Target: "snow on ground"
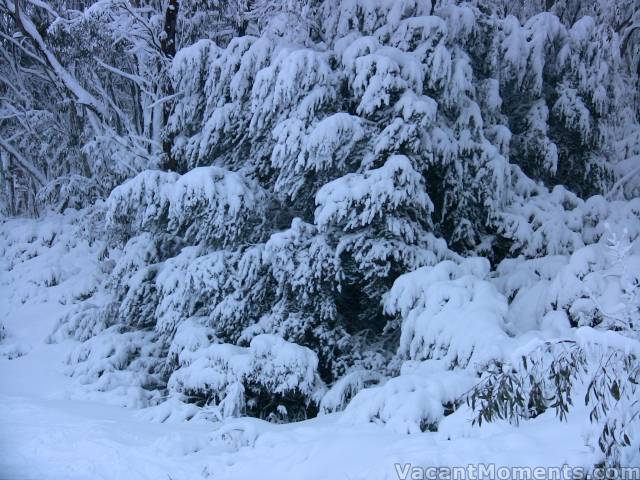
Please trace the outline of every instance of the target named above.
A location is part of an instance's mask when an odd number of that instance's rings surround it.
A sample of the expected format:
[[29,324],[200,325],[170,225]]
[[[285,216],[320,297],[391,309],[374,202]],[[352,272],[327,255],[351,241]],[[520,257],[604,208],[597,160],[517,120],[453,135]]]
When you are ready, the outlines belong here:
[[64,308],[44,303],[14,308],[10,318],[4,317],[11,341],[29,343],[29,353],[13,359],[0,358],[0,479],[13,480],[170,479],[174,480],[206,478],[221,479],[398,479],[394,463],[411,463],[416,466],[459,465],[494,462],[500,465],[529,466],[541,465],[560,466],[565,463],[587,466],[595,457],[584,444],[584,433],[577,422],[559,425],[552,416],[541,416],[518,429],[504,424],[494,424],[478,429],[465,422],[464,415],[455,414],[444,420],[439,433],[404,435],[374,424],[354,426],[338,413],[295,424],[275,425],[252,419],[230,420],[223,425],[191,422],[153,423],[138,411],[73,398],[78,385],[63,373],[65,356],[74,343],[46,344],[46,336]]
[[[48,344],[47,339],[59,318],[71,308],[73,299],[69,292],[80,294],[92,286],[98,267],[91,260],[100,245],[73,244],[59,236],[23,231],[19,222],[4,230],[6,248],[0,258],[0,321],[5,326],[7,337],[0,342],[0,480],[133,480],[264,479],[323,480],[398,479],[395,463],[419,466],[464,466],[475,463],[520,466],[561,466],[566,463],[586,467],[596,462],[597,455],[586,444],[588,432],[582,426],[585,413],[577,407],[571,411],[568,424],[559,424],[551,411],[516,428],[501,422],[473,428],[468,420],[469,412],[462,409],[442,421],[439,432],[406,435],[380,425],[355,423],[353,415],[333,414],[294,424],[276,425],[254,419],[227,420],[224,424],[201,421],[159,423],[152,421],[157,410],[137,410],[109,405],[108,394],[88,395],[78,381],[65,375],[65,357],[78,344],[71,340]],[[46,249],[39,244],[39,238],[48,238]],[[17,253],[24,254],[21,261],[12,263]]]
[[191,423],[175,424],[152,423],[140,418],[136,411],[93,402],[73,399],[80,386],[72,379],[64,375],[64,359],[75,342],[48,345],[45,341],[63,307],[44,303],[39,305],[21,306],[3,318],[8,334],[7,342],[11,342],[27,353],[15,359],[0,358],[0,480],[158,479],[180,479],[199,478],[206,457],[200,450],[207,444],[212,428],[207,425]]

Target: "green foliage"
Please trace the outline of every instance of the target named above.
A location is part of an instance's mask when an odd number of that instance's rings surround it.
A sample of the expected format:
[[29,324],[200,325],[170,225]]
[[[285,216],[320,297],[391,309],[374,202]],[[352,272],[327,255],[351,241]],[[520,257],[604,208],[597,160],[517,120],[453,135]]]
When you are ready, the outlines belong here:
[[485,373],[483,378],[467,396],[467,403],[474,412],[473,424],[503,420],[516,424],[523,420],[533,418],[553,408],[560,421],[566,421],[571,410],[575,408],[574,399],[578,392],[586,390],[584,397],[584,405],[589,408],[589,421],[597,425],[600,430],[598,445],[608,464],[618,464],[627,447],[638,448],[637,430],[640,425],[640,366],[636,353],[630,353],[618,348],[601,348],[583,345],[574,341],[547,342],[524,356],[514,365],[497,362]]

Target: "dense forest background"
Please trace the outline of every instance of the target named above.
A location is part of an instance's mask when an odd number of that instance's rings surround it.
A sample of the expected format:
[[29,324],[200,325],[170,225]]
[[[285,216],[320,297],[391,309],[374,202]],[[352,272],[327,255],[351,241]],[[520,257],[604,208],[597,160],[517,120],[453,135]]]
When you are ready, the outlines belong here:
[[[87,1],[0,0],[0,214],[5,218],[1,234],[6,289],[37,269],[37,278],[18,293],[27,302],[45,288],[57,288],[71,308],[50,336],[51,343],[70,337],[80,342],[68,359],[68,374],[130,406],[161,408],[166,415],[219,419],[246,414],[282,423],[340,410],[360,421],[382,423],[404,433],[437,430],[441,418],[467,408],[479,424],[503,419],[518,423],[552,411],[562,421],[577,398],[590,406],[589,422],[601,425],[596,443],[606,463],[635,463],[640,457],[640,338],[640,1],[482,0],[463,2],[440,0],[113,0]],[[52,268],[37,261],[47,255],[77,257],[70,263]]]

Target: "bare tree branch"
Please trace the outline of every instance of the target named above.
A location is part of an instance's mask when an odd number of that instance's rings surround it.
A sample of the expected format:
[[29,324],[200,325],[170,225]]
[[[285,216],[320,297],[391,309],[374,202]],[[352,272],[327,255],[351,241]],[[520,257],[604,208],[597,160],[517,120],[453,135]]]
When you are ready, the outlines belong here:
[[5,139],[0,138],[0,147],[4,149],[9,155],[15,159],[20,167],[29,174],[42,186],[47,183],[47,179],[45,175],[34,165],[26,159],[10,144],[4,140]]

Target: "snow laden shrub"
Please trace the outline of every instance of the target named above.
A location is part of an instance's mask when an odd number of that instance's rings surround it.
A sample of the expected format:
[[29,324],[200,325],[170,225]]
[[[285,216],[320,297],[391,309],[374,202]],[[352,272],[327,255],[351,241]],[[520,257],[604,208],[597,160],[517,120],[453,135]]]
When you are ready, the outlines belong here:
[[323,413],[329,413],[344,410],[351,400],[360,390],[374,386],[385,380],[385,376],[380,372],[376,370],[369,370],[355,369],[345,374],[338,379],[325,394],[322,398],[320,405],[320,411]]
[[585,16],[571,25],[564,25],[556,15],[544,12],[530,18],[522,25],[516,18],[509,16],[502,21],[499,50],[503,53],[501,84],[501,96],[505,105],[513,105],[504,110],[512,135],[510,147],[513,157],[530,177],[543,180],[549,185],[562,184],[583,197],[602,192],[613,181],[612,165],[604,159],[614,153],[618,134],[611,124],[624,120],[625,100],[620,87],[626,76],[614,74],[614,70],[604,65],[617,65],[615,49],[607,48],[612,33],[606,25],[596,23],[592,17]]
[[[263,333],[274,333],[290,341],[312,348],[319,358],[322,375],[328,380],[340,374],[343,362],[349,363],[347,359],[353,344],[345,319],[340,316],[335,299],[343,273],[328,238],[313,225],[294,219],[289,229],[272,235],[264,245],[260,259],[263,269],[261,274],[251,263],[243,264],[243,269],[252,268],[249,279],[240,275],[240,281],[244,283],[231,297],[232,303],[227,305],[226,298],[218,308],[220,324],[227,325],[226,318],[237,318],[240,312],[235,311],[236,298],[240,298],[242,302],[253,302],[251,307],[255,313],[251,315],[257,322],[247,322],[247,317],[237,319],[243,322],[233,330],[233,335],[240,333],[240,340],[246,342],[256,335]],[[258,258],[252,254],[248,260],[254,261]]]
[[249,343],[254,336],[266,333],[276,334],[290,341],[313,348],[320,358],[320,368],[324,376],[340,366],[334,364],[341,345],[346,349],[348,336],[338,318],[333,298],[340,278],[339,266],[325,236],[312,226],[294,218],[290,229],[273,234],[267,242],[250,246],[241,251],[216,251],[204,254],[200,247],[188,247],[175,257],[168,260],[156,280],[161,298],[158,308],[158,322],[155,329],[170,339],[175,328],[186,319],[192,317],[214,329],[216,337],[225,342],[244,345]]
[[388,289],[392,280],[405,271],[421,265],[431,265],[448,254],[445,243],[427,231],[433,204],[424,189],[424,182],[421,176],[414,168],[409,157],[394,154],[379,168],[371,169],[361,174],[348,174],[323,186],[316,195],[315,223],[331,237],[338,237],[335,254],[340,256],[345,276],[349,278],[349,282],[359,286],[359,290],[350,294],[369,299],[369,308],[351,314],[358,315],[353,321],[360,321],[363,328],[375,318],[378,308],[377,301]]
[[108,227],[114,234],[126,229],[132,230],[121,235],[127,242],[123,248],[123,255],[117,260],[106,286],[115,296],[114,300],[119,303],[118,311],[119,323],[125,323],[138,328],[153,328],[164,311],[156,311],[167,289],[156,279],[166,267],[164,262],[180,253],[183,246],[196,244],[203,248],[216,246],[223,247],[243,234],[246,242],[260,237],[261,231],[258,225],[265,202],[261,190],[238,174],[213,167],[195,169],[182,176],[157,172],[144,172],[129,182],[116,189],[109,198],[106,221]]
[[[410,433],[436,429],[440,420],[456,408],[465,394],[475,383],[478,374],[496,358],[501,358],[511,345],[511,340],[507,333],[505,320],[508,307],[507,301],[487,279],[490,264],[484,258],[468,258],[457,261],[444,261],[432,267],[423,267],[398,278],[385,299],[385,310],[396,317],[386,328],[400,330],[400,342],[395,361],[401,363],[399,375],[377,387],[367,388],[357,393],[346,408],[344,416],[346,421],[371,421],[385,424],[396,431]],[[334,400],[326,400],[330,405],[338,403]]]
[[178,236],[189,244],[200,243],[224,246],[239,237],[251,239],[251,233],[261,230],[257,227],[261,220],[265,199],[259,186],[239,174],[215,167],[201,167],[182,175],[157,171],[145,171],[114,190],[109,198],[106,219],[106,228],[113,233],[120,233],[125,240],[142,232],[164,232]]
[[[113,192],[108,202],[107,224],[113,233],[109,275],[98,294],[69,313],[58,330],[84,342],[69,358],[70,374],[100,390],[109,390],[115,395],[124,395],[122,402],[134,405],[154,405],[161,388],[186,401],[217,408],[246,398],[250,408],[232,409],[237,414],[241,411],[281,420],[303,418],[317,411],[319,377],[312,383],[280,387],[256,378],[262,373],[246,373],[245,390],[240,390],[240,378],[235,384],[234,397],[208,381],[193,388],[176,380],[193,374],[204,363],[198,362],[193,365],[180,354],[187,325],[195,325],[207,332],[199,346],[204,348],[216,344],[254,345],[252,338],[273,332],[290,348],[304,348],[284,341],[283,337],[314,348],[324,361],[321,367],[315,355],[310,368],[330,374],[335,350],[340,348],[341,336],[348,336],[338,324],[331,296],[340,277],[332,250],[314,226],[294,219],[291,229],[272,235],[267,242],[243,246],[236,239],[245,224],[265,215],[256,201],[264,198],[261,190],[247,191],[240,175],[229,172],[226,181],[219,169],[198,168],[183,176],[147,171]],[[274,372],[287,368],[296,369],[296,356],[275,359]],[[279,409],[272,409],[269,393],[283,393]],[[260,228],[255,228],[242,239],[246,243],[262,234]],[[253,349],[254,354],[266,363],[268,354]],[[146,193],[147,185],[162,186],[156,192]],[[218,250],[231,242],[236,243],[238,249]],[[193,212],[194,222],[188,225],[186,212]],[[114,350],[105,346],[120,342],[122,348]],[[229,376],[242,374],[240,370],[229,370]],[[207,219],[219,225],[217,229],[210,227]],[[287,367],[286,359],[291,358],[293,363]],[[131,208],[136,201],[142,208]]]
[[[633,443],[626,440],[635,429],[635,390],[626,391],[629,400],[622,409],[630,413],[626,419],[605,418],[619,399],[605,396],[608,371],[598,370],[612,356],[611,367],[621,379],[635,380],[637,359],[627,351],[638,342],[637,320],[640,316],[637,242],[630,242],[628,231],[616,236],[608,224],[601,227],[609,231],[597,243],[579,249],[571,256],[558,255],[528,260],[522,258],[503,261],[495,273],[490,272],[489,261],[480,257],[444,261],[432,267],[424,267],[399,277],[385,298],[385,311],[395,316],[386,329],[399,329],[399,347],[394,361],[402,363],[394,379],[376,379],[382,385],[361,389],[345,408],[345,421],[382,423],[400,432],[412,432],[437,429],[439,421],[461,405],[466,397],[475,411],[478,423],[504,418],[512,420],[530,418],[554,409],[563,420],[577,395],[582,395],[590,374],[599,385],[597,392],[592,392],[589,402],[596,422],[609,422],[607,429],[602,428],[599,444],[607,461],[617,458]],[[329,391],[327,410],[340,403],[338,394],[352,395],[346,386],[359,384],[346,377],[344,385]],[[579,340],[594,329],[599,329],[585,340]],[[598,336],[598,331],[608,331],[612,336]]]
[[556,309],[565,311],[572,325],[577,326],[587,325],[626,333],[637,336],[640,329],[638,318],[640,314],[640,256],[631,254],[631,246],[626,239],[619,240],[615,235],[609,238],[608,252],[601,246],[586,247],[572,255],[568,265],[561,270],[551,286],[553,293],[551,298],[552,306]]
[[634,241],[640,234],[640,199],[634,198],[628,201],[610,201],[599,194],[584,200],[563,186],[556,186],[550,191],[528,178],[518,169],[514,169],[511,188],[513,195],[510,205],[501,212],[495,221],[500,235],[509,242],[509,255],[515,257],[522,255],[528,258],[571,254],[584,246],[599,242],[607,239],[611,231],[621,232],[626,229],[629,241]]
[[[271,190],[306,221],[313,220],[313,198],[327,182],[352,174],[368,177],[367,171],[385,172],[385,164],[397,155],[404,155],[414,171],[424,178],[416,201],[430,196],[432,205],[423,204],[431,214],[437,206],[437,225],[461,242],[463,249],[478,240],[480,225],[474,215],[484,216],[504,202],[504,186],[509,175],[506,160],[484,135],[481,108],[471,85],[473,74],[469,58],[456,47],[456,31],[449,34],[447,20],[439,17],[421,17],[420,7],[407,5],[403,20],[373,31],[327,30],[324,47],[312,48],[280,45],[271,37],[234,39],[224,50],[204,42],[178,55],[174,64],[175,81],[197,98],[207,98],[206,108],[195,111],[179,109],[171,120],[177,140],[174,152],[190,166],[220,162],[252,169],[265,180]],[[323,13],[328,27],[335,21],[348,25],[345,8],[349,2],[339,3],[337,7]],[[421,231],[432,231],[428,218],[421,214]],[[462,203],[456,192],[470,192]],[[355,19],[350,25],[365,24]],[[361,5],[363,14],[369,6]]]
[[[69,209],[63,214],[50,212],[39,219],[16,218],[0,220],[0,291],[2,295],[2,304],[8,307],[13,304],[29,304],[49,300],[66,306],[84,301],[96,293],[104,273],[98,256],[104,245],[100,237],[102,233],[99,224],[94,226],[94,213],[87,209],[78,211]],[[99,211],[99,205],[94,209]]]
[[[494,360],[467,398],[474,412],[477,424],[503,419],[516,423],[553,409],[561,421],[565,420],[576,403],[582,401],[589,410],[589,421],[599,427],[597,444],[607,465],[633,465],[640,459],[638,384],[638,355],[640,348],[638,322],[640,318],[640,258],[637,253],[637,242],[631,243],[626,229],[621,235],[609,233],[606,242],[585,247],[577,251],[566,261],[552,269],[548,279],[538,279],[529,293],[516,292],[513,303],[518,315],[524,316],[519,325],[513,320],[513,326],[522,329],[530,317],[541,318],[539,328],[547,328],[555,338],[533,347],[522,347],[518,355]],[[537,299],[538,305],[524,306],[533,298]]]
[[[628,113],[624,92],[630,92],[630,81],[613,53],[619,46],[611,43],[608,27],[587,17],[570,27],[548,12],[534,16],[523,24],[514,17],[501,18],[465,4],[434,9],[425,3],[405,2],[394,4],[345,1],[323,1],[318,10],[322,43],[281,43],[272,35],[236,38],[224,48],[203,41],[177,54],[173,69],[174,82],[187,94],[170,119],[170,130],[176,138],[175,155],[187,168],[217,162],[253,170],[306,221],[311,221],[311,199],[324,184],[343,175],[381,167],[392,154],[406,155],[425,180],[425,189],[432,203],[433,230],[457,250],[483,252],[499,258],[504,255],[501,236],[507,230],[502,212],[511,201],[510,183],[522,173],[551,187],[562,183],[581,197],[604,192],[614,184],[614,157],[625,163],[635,155],[623,138],[637,129],[636,115]],[[585,172],[584,179],[571,173],[575,171]]]
[[486,277],[489,273],[489,263],[485,258],[465,258],[458,265],[452,261],[442,262],[433,267],[424,267],[399,278],[385,299],[385,309],[390,314],[399,316],[401,334],[398,353],[402,358],[414,361],[432,360],[443,363],[448,369],[463,368],[478,371],[494,358],[502,356],[502,350],[508,342],[506,330],[507,300]]
[[[197,243],[203,248],[212,245],[224,246],[247,229],[254,235],[261,235],[256,225],[264,204],[260,189],[247,183],[240,175],[212,167],[194,170],[182,176],[160,172],[145,172],[114,190],[106,204],[106,227],[111,236],[110,259],[104,262],[109,274],[98,294],[71,311],[63,321],[58,331],[85,342],[69,359],[70,373],[86,383],[93,381],[99,390],[108,390],[127,385],[145,390],[156,389],[167,383],[164,356],[175,325],[167,327],[163,310],[167,288],[158,281],[167,260],[177,255],[188,243]],[[120,351],[118,359],[114,361],[112,349],[99,347],[100,342],[130,346]]]
[[[27,355],[37,344],[25,338],[24,332],[30,332],[34,327],[25,320],[24,313],[20,314],[20,309],[27,309],[35,320],[45,322],[51,320],[55,321],[60,313],[80,305],[97,292],[104,275],[98,256],[105,243],[95,238],[101,233],[99,228],[90,229],[92,212],[86,209],[81,211],[69,210],[62,214],[50,212],[38,219],[12,218],[0,220],[0,356],[12,359]],[[46,311],[50,318],[44,318],[39,305],[49,305]]]
[[152,332],[141,330],[131,330],[122,325],[113,325],[100,332],[100,335],[93,336],[74,349],[67,357],[67,373],[76,378],[80,384],[87,386],[86,396],[92,398],[92,391],[109,392],[108,396],[102,397],[114,404],[137,408],[146,407],[158,401],[161,378],[160,374],[162,365],[160,346],[154,341]]
[[[570,327],[589,326],[624,332],[632,336],[638,333],[637,318],[640,299],[638,286],[640,266],[636,240],[630,243],[628,231],[624,228],[620,234],[609,233],[598,242],[579,249],[571,255],[551,255],[536,259],[506,259],[498,266],[494,283],[511,301],[507,320],[510,329],[517,333],[524,333],[529,330],[548,329],[558,336],[565,334]],[[631,221],[625,224],[632,228],[636,224]]]
[[601,451],[605,462],[609,466],[624,465],[636,465],[640,456],[640,413],[639,393],[640,370],[638,360],[640,345],[638,341],[613,332],[603,336],[602,332],[595,332],[587,326],[576,331],[577,340],[561,340],[546,342],[510,362],[495,362],[487,371],[480,382],[474,386],[467,400],[475,415],[473,422],[479,424],[500,420],[506,420],[515,424],[542,414],[548,410],[553,410],[560,420],[566,420],[571,410],[580,402],[587,408],[589,421],[597,425],[598,433],[593,441]]
[[[170,392],[175,392],[205,405],[212,405],[210,412],[220,419],[233,416],[247,415],[279,421],[302,418],[313,413],[324,391],[324,384],[317,374],[318,358],[310,349],[286,341],[275,335],[260,334],[254,337],[248,347],[239,347],[231,344],[200,342],[193,338],[180,350],[173,350],[178,367],[169,379],[168,386]],[[187,340],[182,327],[180,334],[182,341]]]
[[449,371],[441,365],[430,362],[420,364],[405,363],[399,376],[390,379],[381,385],[362,389],[351,400],[345,408],[341,421],[348,424],[353,423],[358,424],[371,422],[385,426],[399,433],[409,434],[437,430],[440,421],[455,410],[466,392],[474,386],[475,376],[462,370]]

